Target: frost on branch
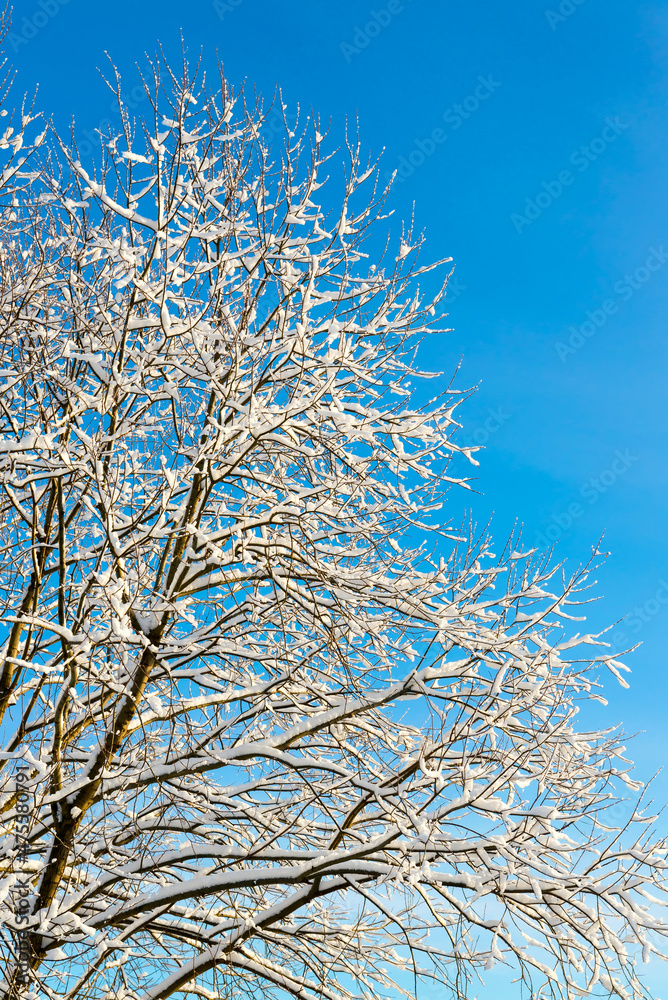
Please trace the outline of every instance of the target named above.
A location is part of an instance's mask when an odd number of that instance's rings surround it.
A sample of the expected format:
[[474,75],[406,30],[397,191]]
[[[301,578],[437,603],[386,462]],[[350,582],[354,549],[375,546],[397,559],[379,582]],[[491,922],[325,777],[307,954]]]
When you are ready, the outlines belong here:
[[[266,147],[262,109],[167,74],[172,100],[161,95],[155,66],[154,121],[109,136],[95,170],[71,158],[69,184],[36,179],[11,224],[16,249],[3,272],[0,307],[0,536],[4,637],[0,678],[2,843],[3,997],[18,996],[16,887],[28,878],[30,961],[41,996],[72,1000],[266,994],[303,1000],[349,1000],[411,989],[407,971],[451,986],[455,995],[496,963],[509,962],[536,996],[639,995],[635,959],[661,949],[666,927],[660,918],[665,847],[644,834],[640,812],[623,832],[605,815],[624,785],[636,789],[618,732],[578,732],[577,702],[598,696],[590,662],[622,669],[596,637],[564,634],[585,584],[585,572],[555,588],[553,571],[510,546],[495,557],[487,540],[453,530],[438,512],[457,477],[448,462],[458,448],[454,410],[461,395],[449,388],[427,408],[412,402],[416,344],[439,329],[443,289],[430,300],[420,286],[430,281],[411,232],[372,265],[363,243],[383,208],[374,170],[349,143],[339,212],[327,212],[338,169],[313,121]],[[18,863],[16,767],[23,762],[34,803],[27,858]]]

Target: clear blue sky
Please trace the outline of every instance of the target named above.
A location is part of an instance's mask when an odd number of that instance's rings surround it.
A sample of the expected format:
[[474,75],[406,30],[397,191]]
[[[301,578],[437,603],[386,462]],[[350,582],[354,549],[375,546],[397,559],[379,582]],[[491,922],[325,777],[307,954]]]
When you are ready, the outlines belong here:
[[[179,59],[181,30],[194,60],[202,46],[206,66],[220,53],[228,77],[270,96],[278,84],[290,109],[314,107],[340,137],[345,119],[359,118],[362,143],[375,154],[385,147],[383,169],[404,174],[390,198],[398,216],[410,217],[414,201],[416,226],[427,234],[430,256],[452,256],[457,264],[449,315],[455,331],[430,348],[430,363],[449,372],[462,356],[461,386],[482,383],[466,409],[464,435],[485,444],[473,508],[480,521],[494,512],[494,531],[501,539],[518,519],[525,524],[529,542],[559,535],[559,552],[573,564],[585,558],[602,531],[611,556],[598,575],[601,601],[590,609],[595,627],[632,614],[618,629],[644,645],[628,661],[633,669],[630,692],[607,683],[610,706],[588,716],[603,723],[622,721],[629,732],[642,730],[633,752],[645,777],[662,764],[668,749],[666,643],[668,620],[667,445],[668,167],[667,4],[610,0],[524,0],[517,4],[431,0],[314,0],[291,4],[265,0],[192,0],[187,4],[164,0],[86,4],[81,0],[17,0],[14,9],[14,37],[5,48],[17,72],[17,91],[40,86],[38,104],[63,127],[74,117],[79,141],[108,114],[110,97],[96,72],[109,52],[131,89],[137,82],[134,66],[161,41],[167,54]],[[668,800],[668,779],[657,782],[657,797]]]

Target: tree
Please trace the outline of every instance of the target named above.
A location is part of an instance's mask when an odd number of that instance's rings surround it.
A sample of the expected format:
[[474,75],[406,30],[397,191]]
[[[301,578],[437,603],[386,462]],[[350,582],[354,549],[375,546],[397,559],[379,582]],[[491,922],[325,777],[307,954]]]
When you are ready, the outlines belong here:
[[[412,398],[419,340],[439,332],[444,283],[431,298],[420,288],[435,265],[422,265],[410,231],[369,266],[364,248],[385,203],[373,163],[363,164],[358,141],[349,141],[340,213],[329,217],[317,199],[327,156],[317,122],[309,121],[267,149],[261,106],[249,107],[223,83],[219,93],[153,65],[146,81],[153,120],[136,126],[123,111],[121,130],[105,139],[98,167],[87,167],[65,149],[71,173],[59,173],[55,151],[4,217],[0,393],[1,573],[6,630],[1,667],[4,998],[24,995],[26,966],[43,996],[73,999],[267,994],[329,1000],[412,990],[412,977],[444,983],[459,997],[479,971],[510,960],[534,996],[639,995],[634,954],[660,950],[666,930],[652,899],[661,897],[666,845],[647,834],[628,843],[605,815],[624,785],[635,789],[618,731],[579,732],[574,725],[579,700],[599,697],[594,666],[622,669],[601,637],[568,635],[569,607],[585,600],[587,567],[554,589],[557,570],[513,538],[496,558],[487,535],[453,526],[436,513],[463,479],[455,409],[463,394],[450,386],[425,406]],[[647,820],[633,809],[629,827]]]

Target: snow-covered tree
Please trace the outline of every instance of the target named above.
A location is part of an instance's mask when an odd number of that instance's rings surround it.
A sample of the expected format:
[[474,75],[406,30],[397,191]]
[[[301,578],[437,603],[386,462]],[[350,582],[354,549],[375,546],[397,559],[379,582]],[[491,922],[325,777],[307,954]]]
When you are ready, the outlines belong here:
[[661,950],[667,927],[659,918],[666,847],[646,834],[639,811],[621,833],[605,813],[632,779],[617,731],[581,732],[574,725],[579,701],[599,697],[595,666],[621,670],[602,638],[571,634],[572,606],[587,599],[585,570],[552,586],[556,571],[514,539],[495,557],[488,538],[447,520],[472,455],[457,445],[459,390],[441,381],[439,396],[423,405],[417,345],[442,328],[443,282],[436,286],[410,231],[369,263],[384,203],[373,163],[362,162],[357,141],[346,143],[340,198],[323,171],[339,169],[313,120],[265,144],[262,109],[200,83],[155,68],[146,80],[154,115],[105,138],[97,165],[81,163],[63,147],[3,216],[0,351],[0,572],[4,635],[0,668],[2,849],[0,855],[3,997],[133,999],[272,995],[325,1000],[407,994],[423,979],[461,996],[477,974],[508,961],[534,996],[639,995],[636,958]]

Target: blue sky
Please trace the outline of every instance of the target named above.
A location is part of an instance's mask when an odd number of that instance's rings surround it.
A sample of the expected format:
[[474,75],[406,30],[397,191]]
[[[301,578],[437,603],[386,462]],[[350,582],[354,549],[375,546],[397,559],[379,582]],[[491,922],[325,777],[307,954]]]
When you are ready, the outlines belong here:
[[[121,71],[128,94],[138,81],[135,66],[161,42],[167,55],[180,60],[181,30],[194,60],[201,47],[207,67],[220,55],[229,79],[269,96],[279,84],[289,109],[313,107],[340,138],[346,120],[358,119],[362,142],[374,155],[385,149],[381,170],[401,169],[390,200],[398,218],[414,215],[416,228],[425,232],[429,257],[453,256],[456,266],[450,298],[451,333],[429,347],[429,364],[449,374],[461,357],[460,387],[481,383],[463,412],[465,437],[485,445],[472,509],[481,522],[494,513],[494,530],[501,540],[519,519],[530,542],[558,537],[558,552],[573,565],[586,558],[602,532],[610,557],[597,575],[603,600],[589,609],[595,628],[630,615],[617,629],[643,646],[627,660],[633,671],[629,692],[607,683],[610,707],[588,713],[598,723],[623,722],[628,732],[640,731],[633,753],[645,778],[662,765],[668,745],[664,716],[668,692],[664,635],[668,624],[667,437],[666,379],[668,282],[667,109],[668,4],[608,0],[525,0],[515,5],[483,0],[454,3],[441,0],[318,0],[290,4],[267,0],[115,1],[113,5],[51,0],[17,0],[7,53],[17,73],[17,95],[39,84],[38,104],[63,128],[73,119],[80,143],[109,113],[110,97],[97,72],[108,52]],[[657,797],[668,801],[668,779],[658,779]]]

